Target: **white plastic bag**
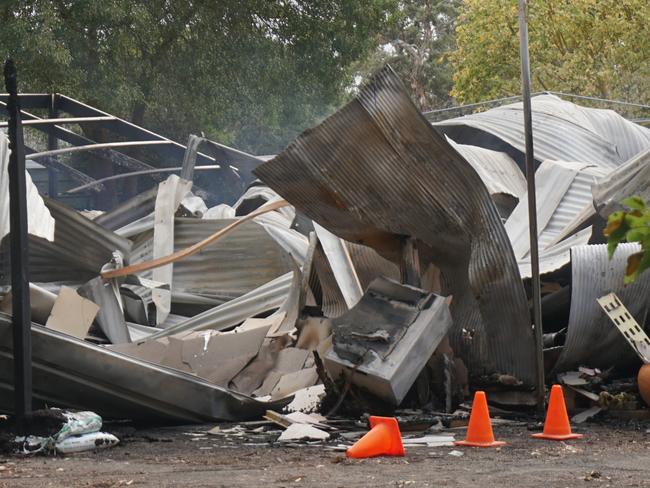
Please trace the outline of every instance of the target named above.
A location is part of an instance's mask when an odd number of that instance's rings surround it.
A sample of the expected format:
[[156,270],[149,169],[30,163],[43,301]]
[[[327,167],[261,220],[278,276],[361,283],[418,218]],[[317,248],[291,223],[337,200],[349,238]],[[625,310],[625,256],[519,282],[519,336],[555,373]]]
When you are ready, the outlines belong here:
[[91,433],[75,436],[68,437],[63,440],[56,443],[55,446],[57,452],[63,454],[67,454],[111,447],[119,443],[119,439],[110,433],[98,432]]

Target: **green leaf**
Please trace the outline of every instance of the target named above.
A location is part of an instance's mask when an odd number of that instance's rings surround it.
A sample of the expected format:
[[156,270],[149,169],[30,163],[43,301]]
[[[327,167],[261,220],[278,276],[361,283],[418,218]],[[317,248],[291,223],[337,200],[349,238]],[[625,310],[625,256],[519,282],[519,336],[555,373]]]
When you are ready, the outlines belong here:
[[637,196],[633,196],[622,201],[621,204],[626,206],[631,209],[642,211],[646,210],[646,206],[644,201],[641,197]]
[[636,253],[628,257],[624,280],[624,284],[632,284],[638,277],[642,273],[650,267],[650,252],[642,252]]
[[614,254],[619,243],[619,241],[615,240],[608,240],[608,258],[611,260]]
[[637,270],[637,273],[640,274],[642,273],[649,268],[650,268],[650,252],[646,250]]
[[638,275],[640,266],[644,253],[642,252],[638,252],[628,257],[627,264],[625,272],[624,283],[628,284],[634,281]]
[[626,213],[622,211],[617,211],[610,214],[608,218],[607,225],[603,232],[604,236],[608,237],[621,226],[624,222],[625,217]]
[[[625,212],[616,212],[610,216],[608,226],[603,232],[608,238],[608,257],[611,259],[619,243],[625,240],[625,236],[630,229],[625,220]],[[621,215],[614,215],[619,214]]]
[[650,237],[650,227],[645,226],[643,227],[632,227],[626,234],[624,239],[628,242],[642,242],[646,239]]

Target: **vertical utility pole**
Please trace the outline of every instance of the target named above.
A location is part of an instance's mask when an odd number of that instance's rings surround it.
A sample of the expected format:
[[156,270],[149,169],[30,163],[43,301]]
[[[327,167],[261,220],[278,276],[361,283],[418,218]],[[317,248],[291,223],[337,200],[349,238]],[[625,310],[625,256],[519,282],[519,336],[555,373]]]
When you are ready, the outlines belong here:
[[29,420],[32,408],[31,317],[28,268],[28,235],[25,168],[25,151],[19,101],[17,91],[17,72],[13,60],[7,60],[4,67],[5,86],[9,95],[7,106],[9,114],[9,146],[11,151],[8,169],[9,177],[11,277],[12,283],[12,311],[15,413],[18,432],[24,431]]
[[525,138],[525,152],[528,206],[531,266],[532,278],[533,323],[534,327],[536,348],[537,380],[537,402],[538,410],[543,414],[545,407],[545,386],[543,348],[541,302],[538,242],[535,171],[532,126],[530,73],[528,40],[527,11],[527,0],[519,0],[520,56]]
[[[47,171],[48,175],[48,194],[49,198],[56,198],[58,194],[58,172],[53,168],[49,166]],[[47,150],[54,150],[58,148],[58,140],[54,134],[54,127],[50,125],[48,132],[48,137]],[[50,96],[48,111],[48,118],[53,119],[58,117],[58,111],[55,106],[56,96],[53,92]]]

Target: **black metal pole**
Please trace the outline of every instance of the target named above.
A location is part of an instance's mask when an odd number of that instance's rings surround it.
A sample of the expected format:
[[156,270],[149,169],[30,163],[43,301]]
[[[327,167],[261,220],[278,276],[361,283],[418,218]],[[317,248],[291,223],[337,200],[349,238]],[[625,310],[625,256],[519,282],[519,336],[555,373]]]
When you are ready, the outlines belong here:
[[533,323],[535,335],[537,375],[537,402],[539,411],[544,413],[545,405],[545,386],[543,348],[541,302],[538,243],[537,217],[534,156],[532,124],[531,95],[527,16],[527,0],[519,0],[520,55],[521,61],[521,74],[525,138],[525,152],[528,206],[531,266],[532,278]]
[[[58,195],[58,173],[53,167],[48,167],[48,194],[49,198],[56,198]],[[58,140],[54,134],[54,128],[50,126],[48,133],[48,139],[47,150],[54,150],[58,149]],[[58,111],[55,106],[56,96],[53,92],[50,96],[50,101],[48,109],[48,118],[53,119],[58,118]]]
[[17,91],[17,72],[13,60],[7,60],[4,67],[5,86],[9,95],[7,106],[9,114],[9,146],[11,151],[8,169],[9,177],[10,217],[10,238],[12,293],[12,315],[13,337],[15,413],[18,431],[24,431],[29,420],[32,408],[31,319],[28,266],[28,237],[25,166],[25,152],[19,102]]

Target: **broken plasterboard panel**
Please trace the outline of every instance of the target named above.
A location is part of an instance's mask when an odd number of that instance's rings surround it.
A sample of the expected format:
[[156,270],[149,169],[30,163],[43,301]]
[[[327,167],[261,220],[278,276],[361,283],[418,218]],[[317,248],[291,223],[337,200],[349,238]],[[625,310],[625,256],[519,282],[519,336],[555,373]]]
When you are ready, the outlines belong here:
[[[267,373],[261,386],[252,393],[255,396],[261,397],[272,394],[276,386],[285,375],[301,371],[309,354],[309,350],[288,347],[279,351],[275,357],[274,363]],[[302,385],[290,392],[292,392],[299,388],[311,385]],[[288,377],[285,381],[289,381]]]
[[588,381],[582,377],[582,374],[578,371],[571,371],[567,372],[558,374],[558,380],[562,383],[568,386],[578,386],[587,385]]
[[310,425],[306,424],[295,423],[290,425],[280,436],[278,439],[279,442],[283,442],[303,440],[325,440],[330,438],[330,434]]
[[264,318],[247,318],[236,330],[240,332],[240,333],[245,331],[255,329],[259,327],[269,325],[269,333],[271,333],[278,328],[284,319],[287,313],[278,311],[274,314],[268,317]]
[[327,422],[327,418],[324,416],[316,413],[308,414],[301,412],[293,412],[284,416],[294,423],[298,423],[318,425]]
[[301,389],[314,385],[318,380],[318,375],[315,367],[313,367],[286,374],[281,377],[272,391],[271,396],[273,400],[286,397]]
[[611,293],[597,299],[598,303],[636,352],[644,363],[650,363],[650,339],[645,332],[616,295],[615,293]]
[[299,412],[310,413],[316,411],[325,395],[325,386],[321,384],[316,385],[299,390],[294,393],[294,398],[286,407],[286,411],[291,412]]
[[59,294],[55,302],[50,315],[46,323],[46,327],[68,334],[83,340],[85,338],[88,331],[99,310],[99,306],[90,300],[82,297],[73,289],[64,285],[60,290]]
[[[38,192],[36,185],[34,184],[28,171],[25,171],[26,187],[26,193],[28,233],[52,241],[54,241],[55,221]],[[10,223],[9,178],[8,170],[10,153],[8,139],[4,133],[0,132],[0,241],[10,232]]]
[[[287,335],[283,337],[271,338],[267,337],[263,342],[259,352],[256,356],[238,375],[233,378],[228,387],[244,394],[251,395],[259,388],[260,388],[272,369],[277,360],[277,356],[287,345],[290,339]],[[264,395],[257,396],[267,396],[272,388],[279,379],[279,376],[273,385],[270,386]]]
[[299,321],[297,327],[300,331],[298,339],[296,343],[297,348],[312,350],[317,349],[321,342],[331,335],[332,324],[330,319],[326,317],[309,317]]
[[207,331],[190,333],[182,337],[176,336],[151,340],[138,344],[128,344],[117,346],[112,346],[111,349],[157,364],[194,374],[219,386],[227,386],[230,380],[239,373],[258,352],[270,325],[269,321],[262,319],[255,325],[250,324],[243,331],[238,328],[229,332],[221,332]]
[[182,360],[182,355],[184,340],[174,336],[167,337],[168,344],[162,357],[161,364],[165,366],[174,368],[183,371],[191,373],[193,372],[190,366]]
[[403,438],[403,446],[414,447],[437,447],[454,446],[454,435],[424,435],[426,436],[411,438]]
[[243,369],[250,360],[256,356],[271,325],[268,321],[262,321],[255,326],[250,326],[242,331],[238,328],[229,332],[218,332],[208,331],[197,333],[193,333],[191,338],[183,340],[182,358],[184,363],[188,364],[194,373],[218,385],[224,386]]

